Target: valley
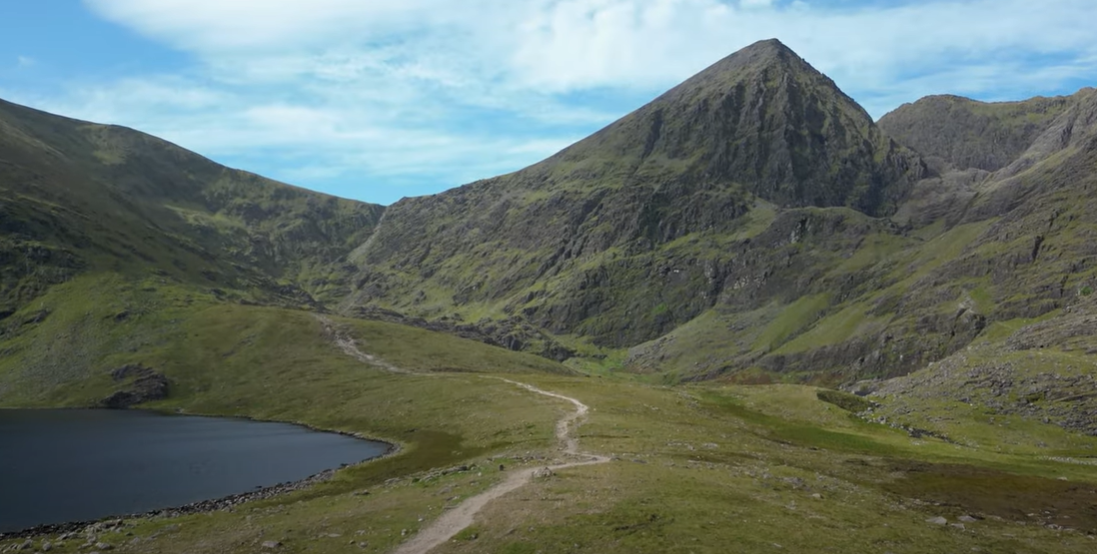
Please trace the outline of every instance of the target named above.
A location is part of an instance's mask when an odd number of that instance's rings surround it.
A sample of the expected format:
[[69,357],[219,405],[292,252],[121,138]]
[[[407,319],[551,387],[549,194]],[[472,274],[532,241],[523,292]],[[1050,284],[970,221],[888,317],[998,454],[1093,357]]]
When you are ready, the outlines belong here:
[[[732,543],[746,550],[768,550],[776,544],[791,550],[849,549],[918,552],[981,548],[993,551],[1088,552],[1097,523],[1091,508],[1097,488],[1092,481],[1094,439],[1065,431],[1036,431],[1021,417],[955,419],[968,431],[945,440],[866,422],[836,404],[821,400],[815,388],[796,385],[712,385],[657,386],[631,380],[545,373],[538,358],[462,341],[472,360],[439,369],[404,344],[415,344],[422,331],[337,319],[363,348],[385,353],[386,362],[433,374],[395,374],[380,366],[368,366],[334,347],[320,322],[308,315],[247,306],[230,315],[240,331],[202,321],[210,331],[186,334],[202,343],[232,348],[257,374],[212,370],[197,377],[205,385],[149,407],[207,414],[245,414],[394,440],[402,445],[400,455],[340,470],[333,479],[304,490],[214,513],[126,521],[122,527],[88,532],[98,541],[132,552],[255,551],[271,540],[288,552],[387,552],[429,530],[435,520],[481,494],[554,463],[560,451],[556,423],[573,409],[558,399],[541,396],[512,383],[518,382],[577,399],[591,408],[584,422],[570,428],[582,450],[610,458],[600,465],[557,469],[484,504],[469,526],[431,552],[666,551],[722,552]],[[89,535],[80,533],[55,551],[79,551]],[[276,375],[294,387],[272,386],[258,375]]]
[[1097,542],[1097,337],[1096,207],[1091,192],[1097,181],[1097,91],[1086,88],[1071,96],[995,104],[932,96],[874,120],[828,78],[778,41],[770,39],[735,53],[605,129],[528,169],[385,207],[336,198],[227,168],[149,135],[0,103],[0,408],[87,408],[129,398],[139,409],[295,423],[395,443],[397,454],[340,469],[331,479],[288,493],[206,513],[173,514],[94,525],[69,536],[0,537],[1,551],[86,552],[100,542],[119,552],[893,552],[1092,552]]

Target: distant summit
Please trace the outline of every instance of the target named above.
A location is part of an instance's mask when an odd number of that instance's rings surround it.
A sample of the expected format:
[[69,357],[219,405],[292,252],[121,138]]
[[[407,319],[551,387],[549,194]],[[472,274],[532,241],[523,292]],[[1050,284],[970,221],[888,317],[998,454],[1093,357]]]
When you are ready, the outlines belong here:
[[892,137],[938,163],[944,163],[957,169],[971,168],[995,172],[1009,164],[1028,148],[1039,135],[1047,130],[1083,93],[1078,93],[1074,97],[1034,98],[1026,101],[987,103],[952,95],[929,96],[900,107],[879,119],[879,126]]
[[868,114],[830,80],[775,38],[753,44],[713,65],[629,115],[553,158],[550,162],[573,163],[614,153],[639,174],[669,170],[675,178],[698,182],[737,182],[760,197],[784,206],[849,206],[874,216],[892,212],[913,181],[923,176],[924,167],[916,156],[891,141],[876,128]]

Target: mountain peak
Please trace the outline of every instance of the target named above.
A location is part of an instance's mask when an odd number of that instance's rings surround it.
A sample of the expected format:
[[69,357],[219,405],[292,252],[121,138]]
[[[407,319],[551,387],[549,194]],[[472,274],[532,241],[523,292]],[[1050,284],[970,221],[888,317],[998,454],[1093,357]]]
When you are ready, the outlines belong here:
[[793,50],[781,42],[779,38],[765,38],[738,49],[736,54],[757,53],[791,53]]
[[729,55],[711,66],[705,71],[740,71],[752,69],[761,70],[772,67],[779,67],[808,70],[816,74],[823,76],[793,50],[776,38],[756,42],[741,49]]
[[[634,112],[533,167],[433,196],[404,200],[389,208],[375,238],[355,253],[361,268],[357,293],[344,306],[392,301],[390,307],[426,314],[436,300],[426,290],[450,295],[457,306],[491,304],[554,333],[586,335],[599,344],[625,347],[648,341],[711,308],[720,291],[719,277],[698,260],[726,249],[757,216],[765,221],[781,213],[777,242],[786,243],[802,213],[783,214],[773,207],[849,207],[874,217],[893,212],[926,168],[919,157],[885,137],[866,112],[832,82],[776,39],[754,44],[722,60]],[[684,256],[657,270],[650,262],[673,250]],[[867,217],[836,209],[834,217],[869,222]],[[550,298],[540,285],[558,277]],[[659,306],[678,306],[674,314],[665,313]]]
[[798,59],[800,58],[793,50],[776,38],[772,38],[755,42],[747,46],[728,56],[728,58],[737,57],[750,57],[755,59],[776,58],[786,58],[790,55]]
[[831,80],[814,68],[790,48],[777,39],[768,39],[753,43],[723,58],[668,92],[665,96],[673,94],[678,91],[699,86],[731,86],[738,82],[766,79],[766,72],[791,73],[802,73],[824,81],[829,86],[838,88]]
[[[606,172],[637,176],[660,176],[720,186],[735,183],[759,197],[782,206],[849,206],[871,215],[882,215],[892,210],[924,168],[916,155],[890,141],[872,122],[870,115],[828,78],[775,38],[754,43],[719,61],[644,106],[547,161],[547,165],[575,165],[591,159],[605,160],[612,151],[615,168],[606,167]],[[584,170],[586,183],[613,184]]]

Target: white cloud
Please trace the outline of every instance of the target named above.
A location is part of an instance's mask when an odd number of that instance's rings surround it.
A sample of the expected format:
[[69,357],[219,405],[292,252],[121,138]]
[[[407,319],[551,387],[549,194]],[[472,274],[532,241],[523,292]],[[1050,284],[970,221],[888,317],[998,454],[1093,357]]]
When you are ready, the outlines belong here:
[[923,70],[959,58],[973,66],[992,64],[1019,52],[1096,52],[1089,23],[1092,10],[1091,0],[967,0],[856,6],[779,7],[769,0],[534,0],[515,2],[508,0],[371,0],[233,0],[84,0],[100,14],[154,38],[200,54],[212,62],[232,57],[278,59],[285,54],[292,63],[280,69],[268,66],[267,78],[301,67],[326,68],[331,78],[380,68],[397,68],[405,77],[457,86],[501,78],[509,86],[567,91],[600,86],[656,86],[674,82],[757,39],[779,37],[815,64],[836,71],[849,88],[890,79],[905,68]]
[[135,29],[155,39],[164,40],[182,48],[207,51],[286,51],[309,46],[324,47],[336,42],[358,37],[375,40],[401,36],[405,32],[426,28],[466,28],[478,21],[490,20],[501,21],[513,10],[512,3],[495,0],[467,0],[457,3],[444,0],[282,0],[275,2],[263,0],[85,0],[86,4],[104,17]]
[[18,67],[23,68],[30,67],[36,65],[37,61],[33,58],[26,56],[16,56],[16,63]]
[[834,78],[843,87],[872,94],[874,88],[900,81],[910,73],[932,72],[957,65],[974,68],[998,66],[1021,54],[1066,52],[1073,55],[1097,51],[1089,26],[1093,7],[1090,1],[1063,0],[1035,3],[1025,0],[978,0],[959,2],[929,2],[884,7],[745,10],[714,0],[668,0],[628,1],[570,0],[551,4],[527,22],[512,62],[524,81],[563,90],[628,83],[650,86],[671,84],[757,39],[777,37]]
[[[47,97],[0,90],[10,100],[76,118],[130,126],[226,162],[273,177],[301,185],[353,181],[366,188],[377,182],[412,185],[430,181],[439,189],[514,170],[581,138],[578,134],[558,133],[556,140],[520,134],[498,134],[428,126],[409,126],[380,109],[320,101],[310,106],[281,101],[257,103],[251,94],[207,89],[170,75],[140,80],[131,79],[108,85],[75,87],[66,97]],[[388,203],[410,193],[396,189],[337,189],[332,192]]]
[[[532,162],[636,106],[639,98],[650,97],[753,41],[777,36],[833,79],[875,115],[925,94],[950,92],[988,98],[1054,91],[1068,83],[1097,74],[1097,44],[1092,39],[1092,0],[970,0],[864,4],[754,0],[283,0],[83,0],[99,15],[195,57],[196,65],[183,76],[136,76],[125,81],[83,84],[46,102],[76,116],[137,126],[213,156],[246,157],[247,152],[277,149],[286,174],[316,180],[354,173],[397,181],[431,180],[440,188]],[[613,104],[605,98],[629,98]]]

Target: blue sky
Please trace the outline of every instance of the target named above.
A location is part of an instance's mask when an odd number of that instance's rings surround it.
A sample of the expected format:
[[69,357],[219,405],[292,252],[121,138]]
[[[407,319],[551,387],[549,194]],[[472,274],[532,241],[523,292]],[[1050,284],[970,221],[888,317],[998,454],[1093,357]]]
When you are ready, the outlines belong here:
[[223,163],[298,185],[350,198],[387,204],[406,196],[428,194],[526,166],[599,129],[719,59],[755,41],[776,36],[832,78],[875,117],[926,94],[953,93],[990,101],[1069,93],[1097,83],[1097,47],[1093,0],[959,0],[955,1],[813,0],[210,0],[37,0],[5,2],[0,9],[0,98],[78,118],[133,127],[165,138]]

